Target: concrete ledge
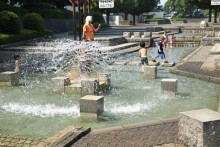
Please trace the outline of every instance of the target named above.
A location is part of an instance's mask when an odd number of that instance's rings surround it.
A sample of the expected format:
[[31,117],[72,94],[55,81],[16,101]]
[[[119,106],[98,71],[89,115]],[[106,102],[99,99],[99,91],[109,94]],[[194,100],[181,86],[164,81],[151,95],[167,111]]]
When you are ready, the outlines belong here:
[[210,77],[208,76],[203,75],[199,74],[194,74],[194,76],[196,79],[200,79],[206,81],[210,81]]
[[111,132],[119,130],[123,130],[137,128],[152,126],[156,125],[160,125],[166,123],[178,122],[179,118],[178,117],[174,117],[174,118],[163,119],[159,120],[146,122],[131,124],[127,124],[119,126],[106,128],[102,129],[95,130],[90,133],[93,134],[98,134],[102,133]]
[[84,136],[88,134],[91,130],[91,128],[85,128],[85,129],[81,127],[77,128],[73,127],[74,126],[70,126],[68,127],[63,130],[59,132],[53,136],[47,139],[43,142],[37,145],[37,147],[47,147],[64,146],[62,147],[66,146],[69,146],[76,142],[77,141]]
[[210,77],[210,82],[219,83],[220,83],[220,78],[216,77]]
[[193,78],[194,77],[194,73],[187,72],[180,70],[179,75],[184,76],[190,77]]

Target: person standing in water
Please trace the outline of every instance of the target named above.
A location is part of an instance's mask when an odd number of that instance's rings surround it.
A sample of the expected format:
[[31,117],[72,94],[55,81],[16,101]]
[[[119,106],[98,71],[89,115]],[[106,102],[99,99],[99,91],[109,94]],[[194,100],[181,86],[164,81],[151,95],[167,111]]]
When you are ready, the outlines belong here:
[[145,42],[143,41],[140,42],[140,47],[141,47],[139,51],[139,56],[141,59],[142,71],[144,71],[144,66],[148,65],[148,60],[147,55],[149,54],[152,58],[153,59],[155,58],[153,56],[145,46]]
[[80,39],[88,41],[94,41],[94,32],[100,31],[98,30],[101,28],[101,24],[99,24],[97,29],[93,26],[92,21],[92,16],[87,16],[85,21],[85,25],[83,27],[83,31],[82,38]]
[[174,44],[175,38],[173,33],[170,38],[170,47],[172,48]]
[[21,72],[20,71],[20,56],[18,55],[14,55],[15,65],[15,70],[13,70],[17,73]]
[[160,40],[157,45],[158,48],[157,53],[155,57],[155,59],[159,57],[163,60],[164,60],[164,63],[168,63],[167,59],[166,61],[165,53],[164,53],[162,40]]

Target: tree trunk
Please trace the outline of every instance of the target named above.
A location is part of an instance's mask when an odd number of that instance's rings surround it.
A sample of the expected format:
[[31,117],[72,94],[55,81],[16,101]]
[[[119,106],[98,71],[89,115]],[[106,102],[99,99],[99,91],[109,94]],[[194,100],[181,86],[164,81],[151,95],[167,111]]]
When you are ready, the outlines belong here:
[[133,15],[133,25],[135,25],[135,15]]
[[109,26],[109,22],[110,14],[107,10],[106,15],[106,22]]
[[209,8],[209,20],[207,21],[211,22],[212,20],[212,8]]
[[215,8],[214,13],[214,23],[217,23],[217,8]]

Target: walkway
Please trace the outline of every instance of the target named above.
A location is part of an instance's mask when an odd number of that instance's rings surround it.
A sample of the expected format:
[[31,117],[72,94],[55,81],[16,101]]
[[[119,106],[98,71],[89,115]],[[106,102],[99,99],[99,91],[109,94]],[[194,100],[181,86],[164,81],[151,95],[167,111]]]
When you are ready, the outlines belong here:
[[200,46],[199,48],[182,60],[182,62],[178,64],[175,68],[170,70],[171,73],[176,74],[192,77],[200,79],[207,81],[213,82],[220,83],[220,80],[219,71],[215,70],[215,59],[220,59],[220,54],[216,54],[214,55],[210,53],[210,50],[214,47],[212,46]]
[[[79,140],[79,141],[72,145],[72,147],[126,147],[130,146],[135,147],[149,147],[154,145],[158,145],[172,143],[179,143],[178,139],[177,131],[178,133],[178,121],[177,117],[172,119],[162,120],[158,121],[145,123],[129,125],[124,125],[113,128],[109,128],[100,130],[93,131],[84,137]],[[170,147],[172,147],[171,144]]]

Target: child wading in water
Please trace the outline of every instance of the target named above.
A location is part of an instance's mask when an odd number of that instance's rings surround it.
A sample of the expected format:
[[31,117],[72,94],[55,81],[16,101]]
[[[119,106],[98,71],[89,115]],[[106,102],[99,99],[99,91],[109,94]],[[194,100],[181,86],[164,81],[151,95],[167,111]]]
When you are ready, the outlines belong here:
[[152,54],[151,54],[145,46],[145,42],[143,41],[140,42],[140,47],[141,47],[139,51],[139,56],[141,59],[142,71],[144,71],[144,66],[148,65],[148,60],[147,55],[149,52],[149,56],[150,54],[153,60],[154,58]]
[[174,35],[171,35],[170,40],[170,46],[172,49],[175,39]]
[[17,73],[20,72],[20,56],[18,55],[14,55],[15,63],[15,70],[13,70]]
[[158,48],[157,53],[155,57],[156,60],[159,56],[161,59],[162,60],[164,60],[164,63],[168,63],[167,59],[166,61],[165,53],[164,53],[162,40],[160,40],[157,45]]

